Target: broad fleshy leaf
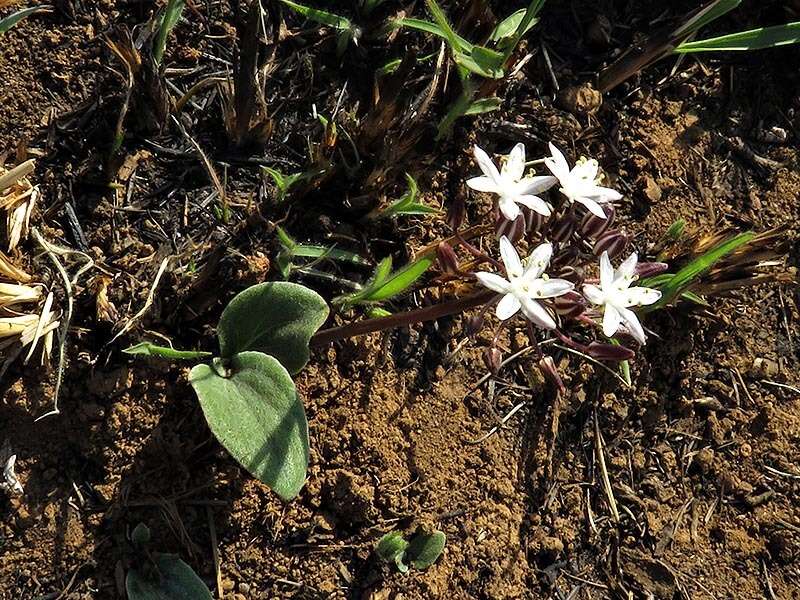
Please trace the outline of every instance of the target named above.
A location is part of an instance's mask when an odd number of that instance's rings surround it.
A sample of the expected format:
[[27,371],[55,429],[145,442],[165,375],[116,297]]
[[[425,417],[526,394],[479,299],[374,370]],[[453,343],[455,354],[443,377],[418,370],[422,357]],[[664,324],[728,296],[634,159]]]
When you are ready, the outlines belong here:
[[129,570],[126,577],[126,591],[129,600],[212,600],[212,596],[207,587],[189,566],[175,555],[156,553],[153,557],[154,564],[150,564]]
[[290,375],[276,358],[259,352],[248,351],[233,355],[229,360],[216,359],[210,364],[197,365],[190,371],[189,380],[196,392],[210,429],[232,456],[255,477],[266,484],[284,500],[292,500],[304,485],[309,456],[308,429],[304,409]]
[[240,352],[255,351],[274,356],[292,374],[297,373],[307,363],[309,356],[309,339],[327,319],[329,309],[324,300],[315,292],[301,285],[287,282],[269,282],[252,286],[235,296],[222,313],[218,327],[218,334],[222,358],[229,358]]
[[446,537],[444,533],[440,531],[436,531],[430,534],[421,532],[416,534],[412,539],[406,550],[406,555],[407,559],[415,569],[423,570],[431,566],[439,557],[443,551],[446,541]]

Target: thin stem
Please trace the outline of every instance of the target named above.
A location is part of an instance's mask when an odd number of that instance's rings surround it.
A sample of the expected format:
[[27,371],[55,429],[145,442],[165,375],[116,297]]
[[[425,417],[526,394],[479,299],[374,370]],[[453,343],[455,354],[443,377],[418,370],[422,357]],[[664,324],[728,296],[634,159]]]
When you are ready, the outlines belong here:
[[482,291],[465,297],[415,310],[378,318],[368,319],[341,326],[319,331],[310,340],[310,347],[324,346],[331,343],[352,337],[438,319],[447,316],[460,313],[486,303],[492,299],[496,294],[490,291]]

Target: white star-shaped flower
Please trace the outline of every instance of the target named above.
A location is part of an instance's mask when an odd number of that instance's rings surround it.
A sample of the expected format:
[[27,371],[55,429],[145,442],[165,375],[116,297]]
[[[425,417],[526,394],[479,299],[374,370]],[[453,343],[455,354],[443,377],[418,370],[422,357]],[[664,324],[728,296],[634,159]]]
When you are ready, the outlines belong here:
[[640,344],[645,344],[646,339],[644,331],[636,315],[629,307],[655,304],[661,297],[661,291],[644,287],[629,287],[638,278],[635,274],[638,258],[636,253],[632,253],[615,271],[606,251],[600,256],[600,286],[588,284],[583,286],[584,295],[594,305],[603,306],[604,312],[602,326],[604,335],[611,338],[617,331],[622,323]]
[[621,199],[622,195],[615,190],[598,185],[597,180],[599,166],[596,160],[590,159],[575,165],[571,170],[565,157],[551,142],[549,146],[552,156],[545,158],[545,164],[558,180],[561,186],[560,190],[570,201],[579,203],[586,207],[591,213],[603,219],[607,218],[600,204]]
[[482,272],[474,273],[482,285],[491,290],[504,295],[496,307],[497,317],[502,320],[509,319],[521,310],[530,321],[545,329],[556,329],[556,324],[550,313],[539,301],[544,299],[558,297],[572,290],[575,286],[565,279],[550,279],[543,273],[549,264],[553,249],[551,244],[543,243],[534,250],[523,264],[518,254],[507,237],[503,236],[500,239],[500,251],[508,280],[494,273]]
[[550,188],[557,183],[557,178],[550,176],[542,176],[524,177],[525,165],[525,146],[519,142],[513,148],[499,171],[486,152],[476,145],[474,149],[474,157],[484,175],[467,180],[467,185],[476,191],[493,193],[499,196],[498,207],[505,218],[512,221],[520,215],[520,204],[544,216],[549,216],[552,210],[549,204],[536,195]]

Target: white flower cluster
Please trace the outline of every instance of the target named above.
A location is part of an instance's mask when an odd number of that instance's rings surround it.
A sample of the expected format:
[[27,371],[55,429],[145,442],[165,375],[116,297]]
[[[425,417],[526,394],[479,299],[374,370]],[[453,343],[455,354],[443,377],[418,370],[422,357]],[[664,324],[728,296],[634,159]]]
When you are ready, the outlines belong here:
[[[605,219],[606,215],[601,205],[622,198],[618,191],[598,185],[598,163],[594,160],[587,160],[570,168],[563,154],[550,143],[551,156],[543,160],[553,175],[525,177],[525,150],[523,144],[516,144],[499,171],[484,150],[476,146],[474,150],[475,158],[484,175],[467,180],[469,188],[498,195],[498,208],[506,219],[513,220],[519,216],[522,205],[544,216],[551,216],[553,207],[537,195],[559,184],[561,193],[572,203],[580,204],[597,217]],[[495,273],[479,272],[474,274],[483,286],[502,295],[496,307],[497,317],[502,320],[510,319],[521,310],[524,316],[533,323],[545,329],[557,329],[554,312],[542,301],[559,297],[573,291],[576,285],[564,279],[550,278],[545,274],[553,254],[553,245],[548,242],[540,243],[523,262],[508,237],[501,236],[499,244],[506,277]],[[599,284],[583,284],[582,294],[588,302],[602,310],[602,332],[611,338],[623,327],[639,344],[646,344],[645,331],[632,307],[655,304],[661,297],[659,290],[631,285],[638,279],[636,272],[638,257],[635,252],[626,258],[615,271],[607,252],[600,255]]]

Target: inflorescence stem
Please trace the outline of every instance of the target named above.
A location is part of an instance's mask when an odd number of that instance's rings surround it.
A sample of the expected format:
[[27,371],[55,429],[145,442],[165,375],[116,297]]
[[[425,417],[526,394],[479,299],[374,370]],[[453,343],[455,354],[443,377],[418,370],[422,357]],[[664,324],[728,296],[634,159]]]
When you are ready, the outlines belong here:
[[460,313],[484,304],[491,300],[497,294],[487,290],[458,299],[441,303],[415,310],[372,319],[368,319],[345,325],[319,331],[310,340],[310,347],[324,346],[331,343],[352,337],[438,319],[442,317]]

